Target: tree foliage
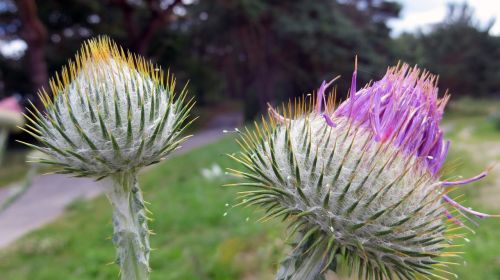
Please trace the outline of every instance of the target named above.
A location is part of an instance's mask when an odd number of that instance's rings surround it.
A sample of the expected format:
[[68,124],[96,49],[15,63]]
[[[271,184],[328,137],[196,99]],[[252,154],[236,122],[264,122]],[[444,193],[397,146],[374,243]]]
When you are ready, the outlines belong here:
[[[47,75],[59,70],[84,39],[105,33],[127,48],[141,54],[174,71],[182,82],[189,80],[192,92],[198,96],[199,104],[210,105],[225,99],[242,99],[249,119],[265,109],[268,101],[274,102],[300,95],[318,87],[322,80],[328,80],[339,74],[344,77],[336,83],[339,95],[344,97],[354,66],[355,56],[358,56],[358,72],[360,85],[381,75],[386,67],[399,59],[418,64],[441,75],[440,86],[452,89],[455,94],[484,95],[499,93],[500,38],[489,35],[489,27],[477,24],[471,9],[465,6],[450,6],[450,13],[444,22],[435,26],[428,33],[404,34],[395,39],[391,38],[387,21],[397,17],[401,8],[397,2],[382,0],[297,0],[293,1],[263,0],[81,0],[70,1],[0,0],[0,40],[5,41],[20,38],[28,42],[29,49],[21,59],[0,58],[0,96],[16,93],[31,97],[43,83],[32,81],[39,71],[44,71],[42,67],[33,67],[42,62],[30,60],[28,55],[34,50],[43,50]],[[23,31],[30,20],[40,21],[47,32],[42,44],[30,42]],[[36,18],[23,18],[23,2],[37,5]]]
[[[47,34],[43,49],[50,74],[57,70],[84,39],[99,34],[108,34],[132,50],[146,55],[160,64],[169,66],[183,78],[190,78],[194,92],[198,93],[202,104],[209,103],[225,98],[240,98],[244,100],[250,116],[265,108],[265,103],[269,100],[288,98],[313,89],[324,79],[328,79],[338,74],[349,76],[352,71],[355,55],[359,55],[360,67],[366,81],[383,68],[391,58],[391,42],[386,20],[398,15],[400,5],[387,1],[367,1],[363,0],[341,1],[327,0],[313,1],[303,0],[286,2],[274,0],[159,1],[149,0],[66,1],[56,0],[38,3],[38,20],[43,23]],[[35,91],[23,85],[13,76],[3,81],[9,85],[9,91],[18,90],[23,94]],[[16,7],[9,13],[8,25],[18,20],[23,11],[19,2],[5,1]],[[21,21],[10,36],[26,39],[22,31],[27,21]],[[20,70],[27,77],[36,74],[25,68]],[[346,88],[347,82],[339,85],[342,90]],[[33,5],[35,0],[22,0]],[[3,67],[1,72],[11,72]],[[8,62],[9,66],[18,62]],[[30,44],[30,48],[39,48]]]
[[451,90],[454,95],[468,95],[476,97],[494,96],[500,94],[500,80],[495,77],[500,77],[500,38],[489,35],[493,21],[483,27],[475,18],[473,9],[466,4],[450,4],[444,21],[436,25],[427,33],[421,32],[415,35],[405,34],[398,38],[400,56],[409,61],[420,65],[435,73],[440,73],[440,86]]
[[345,92],[353,69],[355,56],[359,55],[361,79],[366,81],[384,69],[391,57],[392,46],[386,21],[399,13],[400,5],[386,1],[335,1],[327,0],[311,1],[305,0],[293,1],[235,0],[218,0],[213,2],[206,1],[194,6],[193,13],[198,13],[198,21],[194,28],[195,44],[199,44],[201,53],[222,76],[227,94],[243,98],[248,105],[247,116],[251,117],[256,113],[255,108],[262,109],[269,100],[289,98],[301,94],[318,86],[323,79],[328,80],[339,74],[348,78],[339,85],[340,93]]

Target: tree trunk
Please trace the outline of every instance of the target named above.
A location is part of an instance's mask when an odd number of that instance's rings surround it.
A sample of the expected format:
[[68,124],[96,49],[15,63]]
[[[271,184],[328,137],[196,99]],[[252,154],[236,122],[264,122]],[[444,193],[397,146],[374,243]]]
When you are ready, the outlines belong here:
[[171,16],[172,16],[174,7],[183,3],[181,0],[173,0],[164,10],[160,9],[159,1],[147,1],[151,14],[151,18],[144,28],[135,40],[134,44],[132,47],[134,51],[145,56],[153,39],[160,29],[165,27],[169,22]]
[[[44,88],[48,90],[48,73],[44,50],[45,45],[47,38],[47,32],[44,25],[40,20],[37,14],[37,7],[34,0],[18,0],[17,5],[19,10],[20,18],[22,22],[22,38],[26,41],[28,48],[25,60],[26,66],[28,70],[32,87],[33,93]],[[39,108],[41,104],[38,99],[34,102]]]

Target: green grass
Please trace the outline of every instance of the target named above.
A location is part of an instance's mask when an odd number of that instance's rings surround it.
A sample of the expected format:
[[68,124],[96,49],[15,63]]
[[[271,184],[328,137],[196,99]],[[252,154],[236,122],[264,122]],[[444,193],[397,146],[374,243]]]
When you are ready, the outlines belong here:
[[[480,226],[476,226],[467,221],[466,223],[476,234],[467,231],[467,240],[471,241],[459,240],[455,243],[464,247],[455,248],[455,251],[464,252],[462,256],[458,258],[449,259],[448,261],[460,264],[457,266],[451,266],[451,271],[459,276],[459,279],[500,279],[500,242],[499,238],[500,230],[500,219],[496,218],[482,219],[474,219]],[[495,174],[492,174],[481,181],[463,186],[452,192],[452,197],[464,195],[459,201],[464,205],[478,211],[493,214],[499,214],[500,207],[482,202],[479,193],[482,192],[491,195],[498,194],[498,182],[498,167]],[[489,162],[476,163],[469,155],[452,150],[448,158],[454,167],[449,176],[463,175],[465,177],[476,175],[485,169]],[[496,192],[491,189],[496,187]]]
[[[465,177],[473,176],[481,172],[489,165],[495,162],[500,162],[500,131],[492,120],[491,115],[495,110],[500,113],[500,101],[485,101],[459,100],[458,102],[452,103],[444,123],[449,128],[445,136],[452,141],[447,163],[451,168],[447,176],[456,176],[461,175]],[[469,242],[462,241],[463,247],[456,250],[465,252],[461,258],[450,260],[459,264],[459,266],[453,266],[452,271],[458,275],[460,279],[500,279],[500,219],[496,218],[478,220],[479,226],[468,224],[476,233],[468,236]],[[500,214],[500,206],[496,199],[484,200],[484,196],[497,196],[500,200],[500,166],[497,165],[492,171],[489,176],[482,180],[459,188],[451,194],[455,196],[463,194],[464,205],[469,206],[476,210],[492,214]]]
[[[209,182],[202,177],[200,170],[216,163],[223,167],[235,166],[224,154],[238,150],[232,139],[225,139],[217,143],[196,150],[160,165],[141,175],[141,183],[145,192],[145,198],[151,203],[150,208],[154,214],[151,227],[157,234],[151,237],[153,249],[151,263],[153,279],[272,279],[278,261],[286,251],[283,241],[284,227],[277,221],[262,223],[255,222],[262,214],[252,208],[233,207],[238,190],[220,186],[232,179],[224,176]],[[112,231],[110,208],[105,198],[101,197],[91,202],[80,201],[71,205],[65,215],[52,224],[30,234],[0,254],[0,279],[116,279],[118,274],[116,265],[106,265],[114,260],[114,249],[109,237]],[[500,133],[488,120],[488,114],[462,114],[457,108],[444,123],[449,127],[447,135],[453,142],[448,162],[454,167],[449,175],[471,176],[480,172],[490,163],[491,157],[473,156],[474,148],[484,142],[500,144]],[[500,279],[500,219],[488,219],[480,221],[480,227],[471,226],[477,233],[468,235],[470,242],[460,241],[465,246],[456,250],[465,252],[461,258],[449,260],[460,264],[451,268],[462,279]],[[468,200],[463,204],[485,212],[500,212],[500,207],[482,202],[479,193],[499,189],[500,168],[496,166],[495,173],[480,182],[462,187],[454,194],[464,193]],[[464,140],[463,131],[472,128],[472,133]],[[468,148],[460,147],[459,143],[466,143]]]
[[[254,209],[238,207],[234,208],[237,189],[220,186],[228,181],[227,175],[209,182],[201,176],[200,170],[211,166],[216,163],[224,167],[233,164],[224,153],[237,150],[233,139],[225,139],[219,143],[201,148],[160,165],[141,175],[141,183],[155,220],[149,226],[157,234],[151,237],[153,249],[151,263],[153,279],[239,279],[246,276],[252,276],[256,279],[269,279],[274,271],[275,264],[283,250],[282,227],[274,223],[262,223],[256,222],[262,213],[256,213]],[[117,265],[106,265],[114,260],[114,248],[109,238],[112,231],[110,206],[103,196],[91,202],[77,202],[70,206],[66,215],[50,225],[30,234],[0,254],[0,279],[14,280],[19,279],[116,279],[118,274]]]

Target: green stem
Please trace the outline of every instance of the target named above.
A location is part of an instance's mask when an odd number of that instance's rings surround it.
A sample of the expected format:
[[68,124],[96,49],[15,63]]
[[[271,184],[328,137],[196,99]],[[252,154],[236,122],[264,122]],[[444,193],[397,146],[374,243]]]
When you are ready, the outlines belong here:
[[[314,248],[310,248],[307,243],[311,242],[305,242],[306,244],[294,249],[292,253],[285,258],[280,264],[275,280],[324,280],[326,276],[323,274],[327,271],[324,267],[328,254],[325,253],[326,244],[317,244]],[[302,239],[302,235],[298,234],[297,238],[298,240]]]
[[149,279],[149,255],[150,251],[149,240],[149,232],[147,222],[146,211],[141,191],[138,184],[136,170],[118,173],[110,177],[113,183],[111,189],[107,192],[107,196],[113,207],[113,224],[114,228],[113,241],[117,250],[117,257],[116,262],[120,267],[121,280],[144,280]]
[[5,153],[7,140],[8,136],[8,130],[5,128],[0,128],[0,166],[1,166],[3,162],[3,158]]
[[38,165],[36,164],[32,164],[26,175],[25,179],[20,189],[6,199],[6,201],[2,204],[0,204],[0,212],[2,212],[8,208],[10,206],[28,190],[32,185],[33,179],[38,172]]

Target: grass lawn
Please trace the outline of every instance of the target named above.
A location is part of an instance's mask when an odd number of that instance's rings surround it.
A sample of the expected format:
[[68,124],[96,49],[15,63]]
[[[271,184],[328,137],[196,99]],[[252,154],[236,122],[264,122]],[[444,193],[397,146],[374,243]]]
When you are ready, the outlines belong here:
[[[464,205],[469,206],[476,210],[492,214],[500,214],[500,130],[492,116],[494,112],[500,113],[500,101],[484,101],[461,100],[450,104],[444,124],[447,128],[446,135],[452,142],[446,165],[451,166],[449,176],[473,176],[481,172],[489,165],[497,163],[489,176],[478,182],[461,187],[451,194],[456,195],[464,194]],[[459,259],[451,260],[461,265],[453,267],[453,272],[457,273],[460,279],[500,279],[500,222],[498,218],[479,220],[479,226],[468,224],[476,233],[468,236],[469,242],[463,242],[464,247],[457,249],[465,254]]]
[[[154,214],[150,228],[158,234],[151,237],[153,250],[150,264],[153,270],[152,279],[239,279],[247,275],[251,279],[265,279],[272,275],[275,263],[283,248],[281,227],[271,223],[256,223],[260,216],[254,209],[238,207],[233,209],[237,190],[222,186],[228,179],[225,175],[209,182],[203,178],[200,171],[215,164],[226,166],[233,164],[224,153],[236,151],[236,145],[232,139],[226,139],[218,143],[199,149],[178,157],[175,161],[168,161],[140,176],[146,199],[151,203],[150,209]],[[5,251],[0,253],[0,279],[116,279],[118,274],[117,265],[107,265],[114,260],[114,249],[109,237],[112,231],[110,206],[103,196],[91,202],[77,202],[70,207],[66,215],[51,225],[30,234]]]
[[[225,168],[235,164],[223,154],[238,150],[232,139],[224,139],[220,142],[195,150],[156,167],[141,175],[141,183],[155,220],[149,225],[157,234],[151,237],[153,251],[151,257],[152,279],[272,279],[277,262],[285,252],[285,246],[282,241],[284,226],[276,221],[264,223],[255,222],[262,214],[252,208],[233,207],[238,189],[220,186],[231,179],[224,176],[211,180],[204,179],[200,170],[217,164]],[[66,215],[50,225],[30,234],[0,254],[0,279],[16,280],[21,279],[117,279],[118,271],[116,264],[107,265],[114,260],[114,249],[109,237],[112,231],[110,208],[104,196],[90,202],[75,202],[68,210]],[[461,164],[453,169],[451,174],[474,175],[483,170],[495,155],[474,157],[474,145],[480,144],[483,138],[490,143],[500,143],[500,134],[486,120],[486,116],[465,117],[458,113],[444,123],[450,127],[447,133],[453,141],[449,161],[452,165],[458,160]],[[464,246],[458,250],[465,252],[462,258],[451,260],[460,264],[452,269],[462,279],[500,279],[500,219],[488,219],[480,222],[480,227],[471,226],[477,233],[469,236],[470,243],[463,241]],[[500,207],[483,202],[480,194],[500,189],[500,169],[497,165],[495,173],[482,182],[472,184],[459,190],[466,193],[467,205],[481,211],[500,213]],[[470,146],[459,145],[465,133],[472,125],[473,129],[464,141]]]

